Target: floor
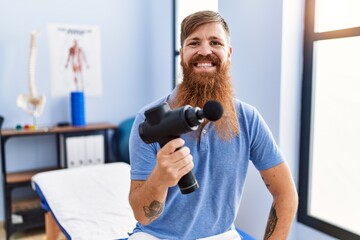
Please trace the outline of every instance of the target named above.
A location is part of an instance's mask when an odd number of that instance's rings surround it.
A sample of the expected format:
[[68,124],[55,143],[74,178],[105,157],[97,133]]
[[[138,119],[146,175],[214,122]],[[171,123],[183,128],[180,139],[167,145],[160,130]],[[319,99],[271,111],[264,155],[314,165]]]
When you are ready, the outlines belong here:
[[[21,233],[15,233],[11,236],[10,240],[46,240],[46,237],[44,229],[35,229],[37,230],[33,230]],[[0,238],[1,240],[6,239],[5,236],[5,231],[2,225],[1,224],[0,233]]]
[[[45,230],[42,228],[38,229],[37,229],[21,233],[15,233],[11,236],[10,240],[47,240],[46,237]],[[0,223],[0,240],[2,240],[6,239],[5,236],[5,231],[3,227],[2,223]],[[61,235],[57,240],[66,240],[65,236]]]

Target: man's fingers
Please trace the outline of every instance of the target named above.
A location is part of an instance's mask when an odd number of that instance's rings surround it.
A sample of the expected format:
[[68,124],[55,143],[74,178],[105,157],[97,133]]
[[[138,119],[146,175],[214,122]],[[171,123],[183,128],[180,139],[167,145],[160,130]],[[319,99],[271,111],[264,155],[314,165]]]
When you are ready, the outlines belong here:
[[158,153],[163,154],[169,155],[175,152],[176,150],[177,149],[182,147],[185,143],[184,139],[178,138],[170,141],[162,147]]
[[182,147],[174,152],[172,155],[174,158],[180,160],[188,156],[189,154],[190,156],[190,149],[188,147],[184,146],[185,147]]
[[190,154],[185,160],[187,161],[183,162],[186,164],[184,166],[180,168],[178,172],[180,176],[182,176],[186,174],[192,170],[194,166],[193,159],[192,161],[192,157]]
[[190,154],[185,157],[179,160],[175,163],[174,164],[179,170],[180,172],[181,168],[182,168],[191,163],[193,163],[193,156]]

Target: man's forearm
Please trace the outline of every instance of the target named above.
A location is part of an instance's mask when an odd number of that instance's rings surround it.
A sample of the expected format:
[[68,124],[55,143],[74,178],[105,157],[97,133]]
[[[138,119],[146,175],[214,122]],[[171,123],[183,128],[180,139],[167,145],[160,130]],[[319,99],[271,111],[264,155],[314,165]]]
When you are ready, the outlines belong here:
[[136,181],[132,187],[132,189],[129,195],[129,201],[134,213],[135,219],[141,223],[141,224],[145,225],[149,224],[160,216],[165,206],[165,201],[167,194],[167,188],[162,187],[153,185],[151,180],[149,176],[149,179],[144,182],[140,181]]
[[280,240],[286,240],[288,236],[297,208],[297,196],[289,196],[287,197],[279,198],[275,200],[271,208],[264,236],[264,240],[269,240],[273,239]]

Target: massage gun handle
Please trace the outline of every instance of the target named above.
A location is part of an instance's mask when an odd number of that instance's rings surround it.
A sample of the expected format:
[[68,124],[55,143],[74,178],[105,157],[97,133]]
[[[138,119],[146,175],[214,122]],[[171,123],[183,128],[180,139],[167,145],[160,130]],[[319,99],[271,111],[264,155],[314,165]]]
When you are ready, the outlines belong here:
[[[187,194],[192,192],[199,188],[198,182],[197,181],[192,171],[190,171],[181,178],[178,183],[178,187],[179,187],[182,194]],[[181,136],[176,136],[174,137],[168,137],[160,139],[159,142],[161,148],[167,143],[172,140],[180,137]],[[177,148],[176,151],[178,150]]]

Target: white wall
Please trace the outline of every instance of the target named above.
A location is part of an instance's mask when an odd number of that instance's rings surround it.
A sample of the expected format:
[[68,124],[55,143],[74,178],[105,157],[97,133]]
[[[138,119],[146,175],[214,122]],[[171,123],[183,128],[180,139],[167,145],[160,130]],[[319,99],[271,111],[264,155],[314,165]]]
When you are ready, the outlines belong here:
[[[282,39],[281,62],[281,72],[280,113],[279,144],[293,174],[296,185],[298,186],[299,147],[300,133],[301,91],[303,52],[304,10],[304,0],[295,0],[293,1],[283,1]],[[299,239],[297,233],[297,225],[296,221],[292,228],[290,239]]]

